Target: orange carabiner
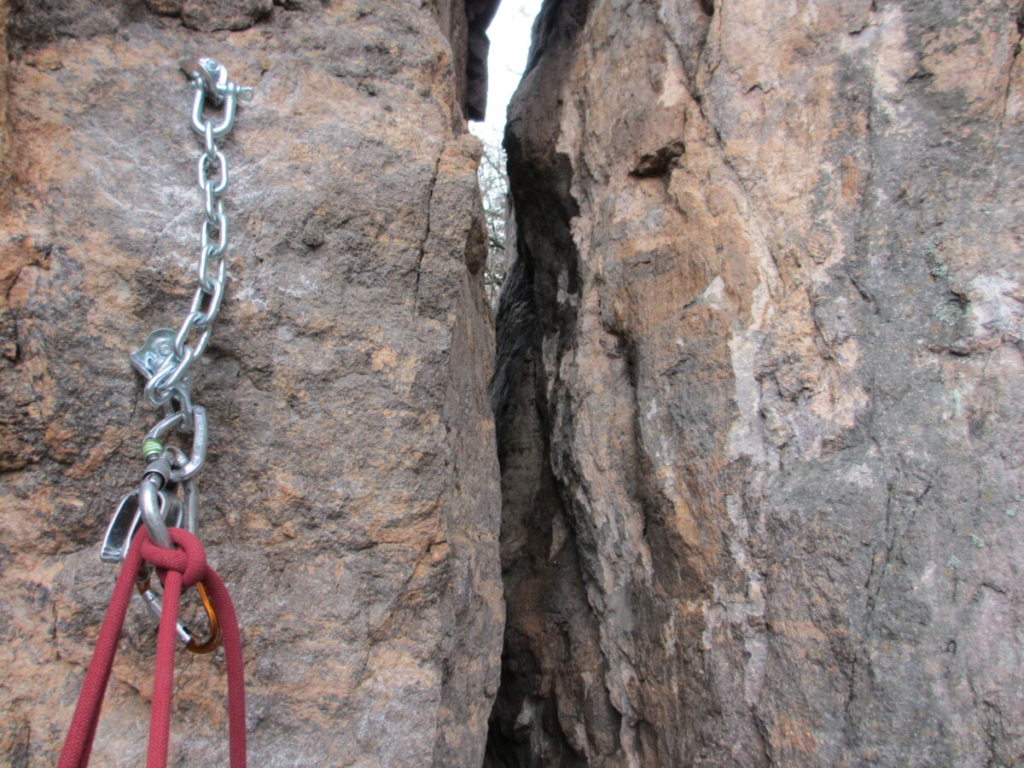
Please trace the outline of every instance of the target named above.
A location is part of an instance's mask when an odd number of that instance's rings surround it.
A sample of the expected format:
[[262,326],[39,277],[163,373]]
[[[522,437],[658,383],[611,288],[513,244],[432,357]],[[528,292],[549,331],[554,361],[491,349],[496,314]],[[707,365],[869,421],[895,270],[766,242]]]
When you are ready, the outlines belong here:
[[[178,627],[178,635],[184,639],[185,634],[189,638],[186,644],[186,650],[198,655],[212,653],[221,645],[222,635],[219,618],[203,583],[197,583],[196,588],[208,620],[209,632],[205,640],[201,638],[189,628],[179,622]],[[148,603],[155,603],[157,612],[159,612],[159,598],[151,589],[150,576],[140,574],[140,578],[136,582],[138,592],[145,598]]]
[[220,622],[216,611],[209,598],[204,584],[200,582],[196,586],[201,601],[208,618],[209,632],[207,639],[202,641],[189,629],[189,633],[192,639],[186,646],[187,650],[195,654],[205,654],[212,653],[220,646],[222,637]]

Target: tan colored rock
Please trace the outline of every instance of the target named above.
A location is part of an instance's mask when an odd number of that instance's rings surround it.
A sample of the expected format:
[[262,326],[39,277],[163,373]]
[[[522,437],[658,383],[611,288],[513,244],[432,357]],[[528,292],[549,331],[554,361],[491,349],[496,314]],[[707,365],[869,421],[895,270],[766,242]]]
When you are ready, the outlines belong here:
[[[502,610],[497,554],[498,478],[486,392],[493,336],[479,268],[485,248],[476,178],[480,144],[466,133],[451,51],[431,9],[384,2],[307,4],[206,3],[210,13],[257,9],[245,24],[190,24],[186,1],[178,18],[160,16],[132,2],[20,4],[10,19],[11,53],[0,109],[6,108],[4,168],[12,175],[0,221],[0,296],[3,342],[0,364],[0,633],[0,765],[54,765],[113,582],[114,570],[98,561],[98,541],[117,503],[139,481],[138,441],[155,420],[126,357],[153,328],[179,325],[193,291],[200,211],[194,168],[201,144],[188,125],[191,92],[176,63],[184,55],[209,54],[225,62],[236,81],[257,89],[222,146],[233,175],[225,202],[232,227],[228,294],[209,348],[196,370],[195,400],[210,409],[211,449],[201,482],[200,534],[238,605],[245,644],[251,765],[396,766],[479,766],[498,675]],[[155,628],[138,604],[129,617],[98,735],[93,765],[135,766],[145,750]],[[171,747],[176,764],[226,764],[223,664],[219,656],[193,658],[180,656]],[[187,26],[244,28],[199,34]],[[148,4],[155,12],[179,13],[167,4]]]
[[1019,8],[996,2],[971,6],[860,0],[783,4],[754,0],[636,4],[570,0],[547,6],[536,26],[530,68],[513,104],[507,141],[520,247],[498,322],[497,400],[504,501],[502,557],[508,612],[502,686],[493,718],[487,765],[601,766],[1014,765],[1024,760],[1024,680],[1019,673],[1024,600],[1016,573],[1024,552],[1022,407],[1024,307],[1020,222],[1024,207]]

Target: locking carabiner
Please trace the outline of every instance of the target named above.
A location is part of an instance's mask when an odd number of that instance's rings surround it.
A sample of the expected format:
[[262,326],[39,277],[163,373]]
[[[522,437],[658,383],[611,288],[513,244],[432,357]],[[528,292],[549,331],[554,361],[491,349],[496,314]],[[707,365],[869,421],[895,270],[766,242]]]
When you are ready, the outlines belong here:
[[142,521],[153,543],[164,549],[174,549],[175,547],[168,531],[168,524],[165,518],[168,503],[172,496],[162,492],[162,482],[158,488],[158,476],[154,473],[148,473],[140,484],[138,492],[138,503]]
[[[165,548],[174,548],[168,529],[168,525],[181,528],[195,534],[198,502],[198,495],[194,480],[190,477],[184,481],[184,503],[162,490],[155,490],[159,475],[154,472],[146,475],[138,491],[139,513],[153,542]],[[208,621],[209,631],[205,639],[200,637],[179,621],[176,630],[178,636],[186,645],[186,649],[195,654],[211,653],[221,645],[221,634],[219,618],[203,584],[199,583],[196,587]],[[162,612],[162,599],[152,588],[148,568],[144,568],[140,573],[136,583],[137,589],[151,612],[159,619]],[[172,498],[178,505],[173,522],[165,511],[168,498]],[[205,424],[203,408],[196,406],[196,425]],[[165,538],[170,546],[160,543]]]

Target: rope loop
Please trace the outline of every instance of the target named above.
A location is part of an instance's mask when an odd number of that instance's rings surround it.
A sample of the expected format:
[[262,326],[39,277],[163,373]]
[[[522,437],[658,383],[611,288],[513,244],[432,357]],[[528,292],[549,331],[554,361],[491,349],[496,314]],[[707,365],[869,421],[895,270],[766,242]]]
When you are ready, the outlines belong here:
[[235,609],[225,585],[215,570],[208,565],[204,548],[194,535],[177,528],[168,529],[176,550],[162,549],[151,541],[145,526],[140,526],[122,566],[81,691],[57,768],[87,768],[101,709],[124,621],[137,575],[145,561],[155,566],[164,584],[164,597],[157,643],[149,741],[146,768],[166,768],[168,762],[178,610],[181,592],[185,586],[202,585],[221,622],[228,683],[229,737],[230,768],[247,768],[244,676],[241,638]]

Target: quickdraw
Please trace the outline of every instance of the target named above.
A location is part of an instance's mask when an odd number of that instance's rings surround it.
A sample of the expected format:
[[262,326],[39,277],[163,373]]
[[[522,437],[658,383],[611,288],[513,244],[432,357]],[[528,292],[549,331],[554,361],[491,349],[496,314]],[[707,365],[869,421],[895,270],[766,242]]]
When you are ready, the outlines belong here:
[[[150,333],[142,347],[130,355],[131,364],[146,380],[144,392],[151,405],[164,413],[142,440],[142,455],[146,464],[139,487],[125,496],[108,526],[101,549],[101,561],[123,564],[57,768],[86,768],[103,699],[133,586],[159,622],[147,768],[163,768],[167,762],[176,637],[193,653],[211,653],[223,644],[228,676],[230,768],[244,768],[246,761],[244,683],[242,676],[242,645],[234,608],[222,580],[207,564],[204,549],[196,536],[199,500],[195,477],[206,461],[208,420],[205,409],[191,401],[192,365],[204,353],[224,295],[229,231],[222,196],[229,184],[227,159],[215,142],[232,129],[238,100],[250,100],[252,88],[242,88],[230,80],[226,69],[212,58],[184,59],[180,65],[195,87],[190,123],[205,143],[196,168],[205,217],[201,225],[197,285],[190,309],[178,330],[162,329]],[[181,590],[196,586],[208,620],[208,633],[200,636],[177,620]],[[164,441],[174,433],[190,437],[189,453]],[[162,597],[151,587],[154,569],[163,587]],[[220,115],[206,117],[207,108]]]

